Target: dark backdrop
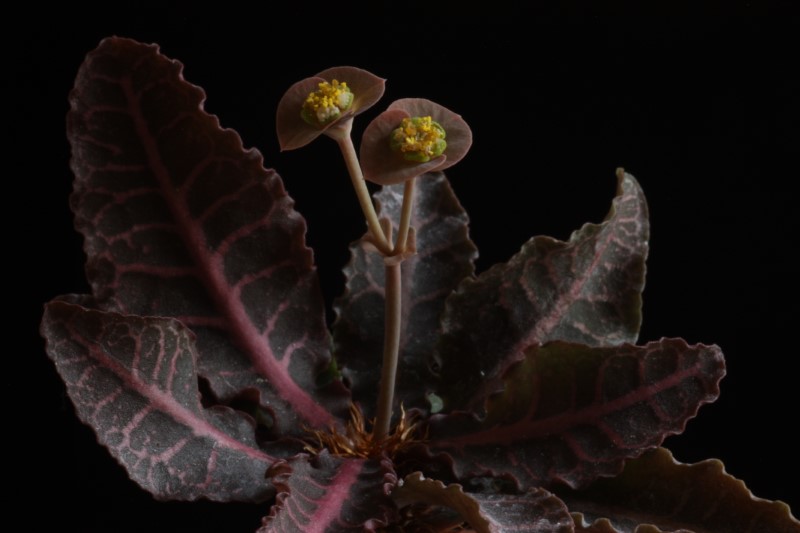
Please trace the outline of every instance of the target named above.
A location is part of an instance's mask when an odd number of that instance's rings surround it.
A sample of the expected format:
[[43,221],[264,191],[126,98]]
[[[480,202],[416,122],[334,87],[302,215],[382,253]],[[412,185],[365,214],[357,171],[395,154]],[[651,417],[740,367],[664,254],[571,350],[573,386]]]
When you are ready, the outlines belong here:
[[222,5],[203,14],[192,4],[158,10],[122,3],[109,13],[39,11],[7,23],[19,32],[6,47],[12,60],[7,86],[16,92],[6,101],[12,165],[7,213],[18,207],[7,226],[12,245],[3,254],[13,273],[6,280],[14,297],[11,336],[23,331],[25,341],[6,353],[13,364],[2,380],[8,393],[4,406],[15,426],[4,431],[13,484],[22,498],[39,503],[42,514],[28,517],[32,522],[81,531],[254,531],[266,506],[158,503],[134,485],[77,418],[36,332],[43,302],[62,293],[86,291],[80,237],[74,232],[66,201],[72,184],[64,125],[68,92],[83,57],[105,36],[114,34],[161,44],[163,53],[184,63],[186,79],[207,89],[207,109],[263,153],[267,166],[277,168],[307,222],[327,301],[341,292],[347,243],[360,235],[363,224],[335,144],[323,138],[303,150],[280,154],[274,131],[274,109],[283,91],[293,82],[328,67],[351,64],[388,78],[386,98],[355,125],[357,132],[392,99],[411,96],[429,97],[463,115],[474,131],[474,147],[464,160],[447,174],[472,219],[471,236],[481,250],[478,271],[509,258],[533,234],[548,234],[563,239],[585,222],[603,219],[615,188],[614,168],[623,166],[641,181],[651,209],[652,235],[641,340],[680,335],[690,342],[718,343],[726,354],[728,371],[717,403],[702,408],[683,435],[666,440],[679,460],[690,462],[717,456],[760,497],[787,501],[798,511],[796,439],[789,432],[797,426],[796,267],[789,254],[798,246],[794,189],[798,168],[798,19],[790,17],[558,17],[494,8],[431,12],[425,6],[359,11],[345,3],[328,3],[326,8],[266,9],[270,16]]

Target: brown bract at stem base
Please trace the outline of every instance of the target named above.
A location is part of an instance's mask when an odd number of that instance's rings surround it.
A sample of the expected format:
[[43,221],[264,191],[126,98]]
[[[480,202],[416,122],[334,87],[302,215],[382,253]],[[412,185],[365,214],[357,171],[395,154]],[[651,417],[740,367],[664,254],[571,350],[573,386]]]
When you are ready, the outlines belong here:
[[382,439],[376,439],[371,430],[367,428],[367,422],[358,406],[352,404],[350,408],[351,417],[342,433],[336,427],[332,427],[328,430],[308,430],[312,441],[305,445],[306,451],[316,455],[324,449],[334,455],[344,457],[367,458],[374,458],[384,455],[392,457],[411,446],[424,441],[424,437],[418,435],[419,426],[413,416],[408,415],[402,407],[399,419],[394,428]]

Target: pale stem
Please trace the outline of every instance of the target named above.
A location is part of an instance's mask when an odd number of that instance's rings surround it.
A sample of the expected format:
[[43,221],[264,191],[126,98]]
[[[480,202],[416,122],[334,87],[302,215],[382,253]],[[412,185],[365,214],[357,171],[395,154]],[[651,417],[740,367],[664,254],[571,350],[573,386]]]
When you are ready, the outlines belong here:
[[383,362],[377,409],[377,416],[373,432],[375,439],[379,441],[387,437],[391,424],[393,401],[399,357],[399,349],[401,328],[402,286],[401,266],[406,249],[414,198],[414,192],[416,177],[405,182],[399,230],[393,252],[394,257],[385,258],[385,329]]
[[398,258],[388,258],[385,262],[385,329],[383,362],[377,409],[377,416],[373,432],[374,439],[379,442],[388,436],[392,415],[392,409],[398,361],[401,326],[401,268],[402,260]]
[[400,222],[397,239],[394,249],[394,254],[402,254],[406,249],[408,235],[413,207],[416,177],[406,181],[404,187],[403,201]]
[[389,238],[382,229],[369,194],[350,134],[352,121],[348,120],[325,133],[337,141],[348,169],[353,185],[375,245],[384,257],[385,265],[385,328],[382,372],[378,399],[376,420],[373,429],[373,437],[378,443],[388,436],[390,428],[398,363],[401,328],[401,297],[402,285],[401,266],[407,243],[413,206],[415,179],[407,180],[405,184],[399,231],[396,243],[393,249]]
[[392,253],[392,248],[381,227],[365,182],[354,146],[350,134],[351,121],[348,121],[347,135],[329,135],[336,140],[340,148],[353,184],[359,202],[367,223],[369,230],[373,237],[376,246],[384,256]]

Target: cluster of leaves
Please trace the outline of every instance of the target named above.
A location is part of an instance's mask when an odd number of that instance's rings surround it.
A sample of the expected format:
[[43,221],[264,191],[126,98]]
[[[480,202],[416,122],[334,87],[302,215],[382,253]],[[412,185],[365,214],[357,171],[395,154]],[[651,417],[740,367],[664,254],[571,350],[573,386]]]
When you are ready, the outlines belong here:
[[[181,65],[160,55],[156,47],[111,37],[87,57],[72,91],[68,127],[76,185],[71,204],[84,239],[92,296],[63,296],[47,304],[42,326],[46,344],[79,414],[139,485],[161,499],[271,502],[260,532],[317,531],[525,531],[536,532],[797,531],[800,526],[783,503],[754,499],[741,482],[726,474],[717,460],[682,466],[659,446],[666,436],[680,431],[702,404],[716,400],[725,365],[719,348],[667,339],[636,346],[649,230],[645,199],[635,179],[622,171],[611,211],[601,224],[586,224],[565,243],[548,237],[533,237],[513,258],[476,277],[473,266],[476,251],[467,234],[467,218],[442,173],[423,175],[416,190],[417,254],[404,262],[404,324],[396,399],[416,416],[418,442],[392,454],[347,458],[325,449],[309,452],[309,432],[336,428],[344,435],[353,401],[370,417],[378,384],[383,320],[383,264],[365,237],[354,243],[331,340],[302,220],[275,171],[264,170],[259,152],[243,149],[240,138],[202,110],[203,91],[182,80]],[[381,216],[398,221],[402,185],[387,185],[376,194]],[[342,373],[332,372],[334,356]]]

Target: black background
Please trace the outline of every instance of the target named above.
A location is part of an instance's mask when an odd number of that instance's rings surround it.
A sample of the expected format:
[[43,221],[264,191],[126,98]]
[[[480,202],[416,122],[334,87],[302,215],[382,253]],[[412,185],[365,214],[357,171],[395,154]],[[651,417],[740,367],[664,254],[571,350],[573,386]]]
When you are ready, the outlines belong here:
[[796,265],[789,256],[798,245],[794,185],[798,178],[798,19],[794,16],[764,16],[748,6],[735,16],[611,16],[580,13],[566,18],[485,4],[483,8],[436,9],[421,4],[360,10],[345,2],[258,11],[222,4],[207,13],[187,2],[156,10],[122,2],[112,12],[32,11],[17,21],[7,20],[20,33],[7,44],[11,61],[7,107],[11,171],[6,209],[23,208],[6,223],[11,240],[4,259],[17,273],[6,279],[14,299],[10,335],[25,334],[5,356],[13,363],[2,379],[8,394],[3,406],[14,426],[3,433],[14,486],[23,500],[37,502],[42,515],[26,515],[30,523],[83,531],[254,531],[267,508],[247,505],[159,503],[138,488],[78,420],[36,332],[43,302],[66,292],[86,292],[80,236],[75,233],[67,203],[72,180],[64,125],[68,92],[83,57],[107,34],[160,43],[163,53],[185,63],[185,78],[207,90],[206,109],[263,153],[266,166],[277,169],[309,225],[308,243],[313,247],[327,301],[341,292],[347,243],[360,235],[364,225],[335,144],[324,138],[296,152],[279,153],[274,130],[274,109],[282,93],[291,83],[330,66],[351,64],[388,78],[386,97],[356,123],[355,135],[394,98],[428,97],[463,115],[474,131],[474,145],[465,159],[447,173],[471,220],[471,236],[481,250],[478,271],[511,257],[532,234],[547,234],[563,239],[585,222],[603,219],[615,189],[614,169],[620,165],[639,178],[650,203],[652,234],[641,341],[673,336],[722,346],[729,367],[717,403],[702,408],[683,435],[666,439],[679,460],[690,462],[717,456],[760,497],[783,500],[799,510],[797,441],[790,432],[797,427]]

